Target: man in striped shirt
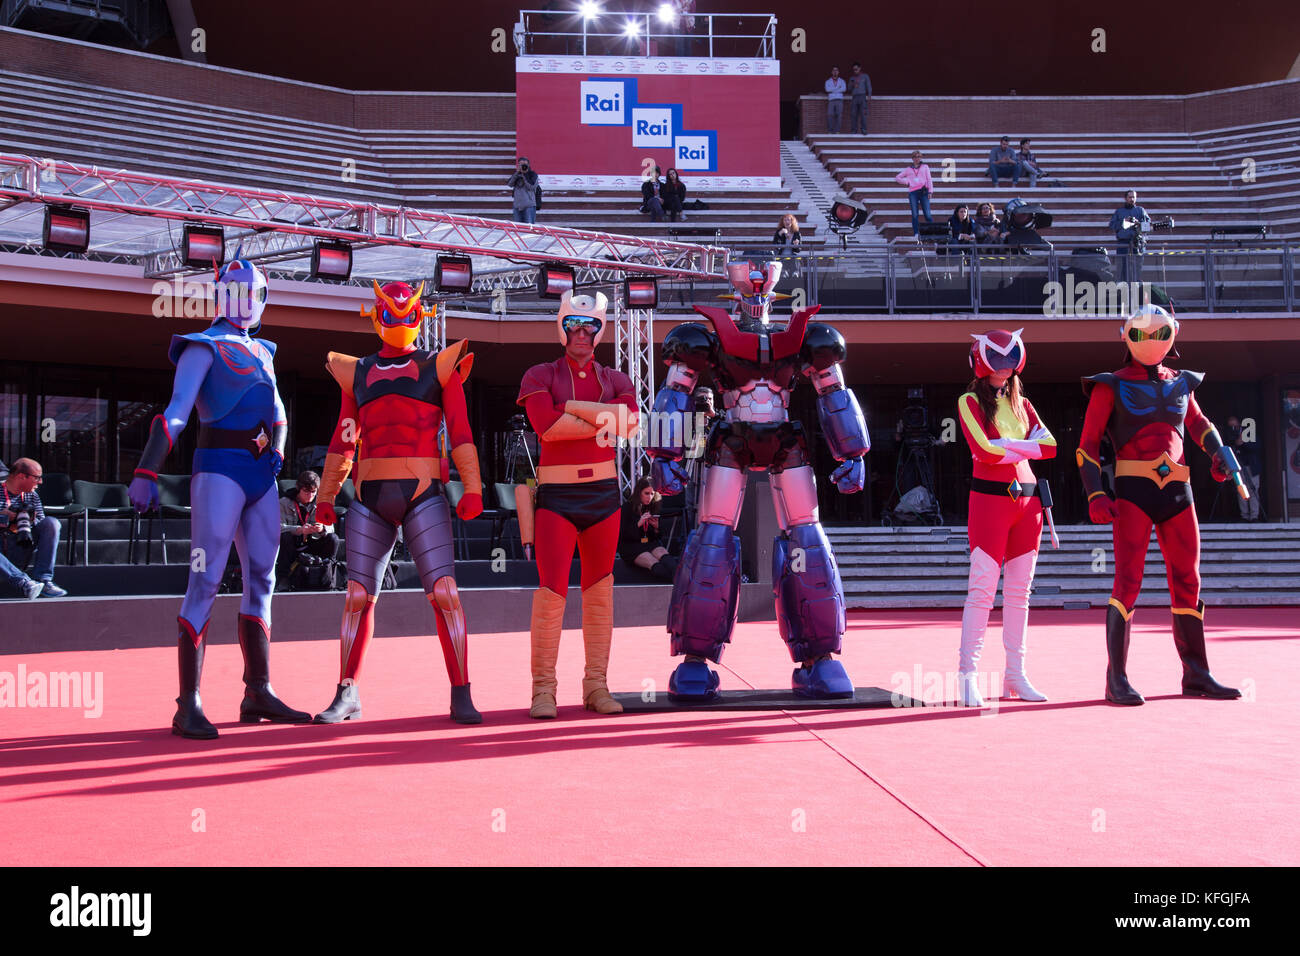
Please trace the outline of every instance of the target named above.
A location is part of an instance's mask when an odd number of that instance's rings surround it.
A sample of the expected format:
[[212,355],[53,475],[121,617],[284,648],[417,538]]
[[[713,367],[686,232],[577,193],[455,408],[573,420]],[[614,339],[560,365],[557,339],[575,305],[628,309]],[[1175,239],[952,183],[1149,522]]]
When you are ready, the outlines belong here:
[[[40,498],[35,490],[43,480],[42,466],[32,459],[20,458],[13,463],[10,473],[0,485],[0,579],[11,592],[16,591],[29,600],[39,596],[58,597],[65,596],[67,592],[53,582],[53,568],[61,529],[57,519],[45,515]],[[28,577],[23,571],[35,548],[35,563],[33,577]]]

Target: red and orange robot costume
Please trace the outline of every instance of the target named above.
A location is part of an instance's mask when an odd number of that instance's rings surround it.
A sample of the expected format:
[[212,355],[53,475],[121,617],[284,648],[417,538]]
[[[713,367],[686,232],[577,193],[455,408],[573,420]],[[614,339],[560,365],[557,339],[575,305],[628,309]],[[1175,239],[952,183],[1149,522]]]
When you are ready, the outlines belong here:
[[419,300],[423,290],[397,281],[381,287],[375,282],[376,305],[363,311],[384,343],[379,352],[361,359],[331,352],[326,366],[342,389],[341,409],[322,472],[317,516],[324,523],[335,522],[334,501],[357,456],[355,475],[357,498],[348,511],[345,531],[348,583],[341,633],[341,674],[333,703],[314,719],[319,723],[333,723],[362,715],[357,682],[364,655],[373,633],[375,605],[400,525],[433,610],[451,684],[451,718],[460,723],[482,722],[471,700],[467,661],[467,626],[455,583],[451,513],[443,488],[448,470],[439,448],[439,426],[445,418],[451,455],[466,489],[456,511],[466,521],[482,512],[480,465],[469,424],[463,386],[473,361],[464,340],[437,353],[414,348],[425,311]]
[[1047,700],[1027,679],[1024,665],[1027,641],[1028,602],[1043,526],[1043,502],[1029,460],[1051,459],[1056,455],[1056,442],[1029,401],[1020,396],[1019,376],[1028,355],[1019,331],[996,330],[975,336],[968,358],[979,388],[995,399],[995,412],[990,421],[975,389],[962,395],[958,403],[960,421],[974,461],[968,524],[971,566],[963,615],[958,673],[959,701],[966,706],[984,705],[976,684],[976,671],[999,579],[1003,575],[1003,642],[1006,654],[1003,695],[1029,701]]
[[540,585],[534,596],[531,620],[532,718],[547,719],[556,717],[556,667],[570,568],[576,544],[581,564],[582,622],[586,664],[582,686],[584,707],[602,714],[621,713],[623,707],[609,695],[606,678],[613,628],[613,568],[619,536],[621,499],[615,460],[618,437],[630,437],[638,426],[634,384],[626,374],[597,364],[592,355],[604,332],[608,301],[606,295],[564,294],[557,319],[560,340],[567,351],[558,360],[533,366],[525,373],[516,403],[523,406],[539,438],[540,455],[535,516],[536,556]]
[[[1093,522],[1113,524],[1115,577],[1106,617],[1107,668],[1106,699],[1116,704],[1139,705],[1145,701],[1127,680],[1126,667],[1131,619],[1141,585],[1146,554],[1153,523],[1166,565],[1172,607],[1174,640],[1183,665],[1183,695],[1230,699],[1240,697],[1240,691],[1218,684],[1210,674],[1206,658],[1199,570],[1199,530],[1184,452],[1184,436],[1188,434],[1212,459],[1212,476],[1220,482],[1239,469],[1236,460],[1198,406],[1193,393],[1204,377],[1202,373],[1172,370],[1160,364],[1173,347],[1178,325],[1173,315],[1157,305],[1145,305],[1125,322],[1122,333],[1131,361],[1118,371],[1085,377],[1082,384],[1090,399],[1076,456]],[[1103,431],[1108,433],[1116,455],[1114,501],[1103,491],[1098,449]]]

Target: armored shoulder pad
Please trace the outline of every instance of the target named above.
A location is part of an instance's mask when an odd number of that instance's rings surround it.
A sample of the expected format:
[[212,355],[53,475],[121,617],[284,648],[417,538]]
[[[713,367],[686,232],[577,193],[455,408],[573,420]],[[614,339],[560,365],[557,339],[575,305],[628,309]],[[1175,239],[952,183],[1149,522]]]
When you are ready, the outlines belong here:
[[1099,373],[1094,375],[1082,377],[1081,382],[1084,395],[1089,396],[1096,384],[1104,384],[1114,389],[1119,379],[1115,373]]
[[828,323],[812,322],[806,328],[800,355],[802,360],[820,372],[834,365],[842,363],[847,356],[847,346],[841,333]]
[[345,393],[352,394],[356,366],[358,361],[357,357],[331,351],[327,355],[326,368]]
[[1180,374],[1187,384],[1189,392],[1195,390],[1202,382],[1206,373],[1183,370]]
[[666,362],[680,362],[696,373],[706,370],[716,353],[717,343],[716,335],[702,323],[691,322],[679,325],[670,330],[663,341],[663,357]]

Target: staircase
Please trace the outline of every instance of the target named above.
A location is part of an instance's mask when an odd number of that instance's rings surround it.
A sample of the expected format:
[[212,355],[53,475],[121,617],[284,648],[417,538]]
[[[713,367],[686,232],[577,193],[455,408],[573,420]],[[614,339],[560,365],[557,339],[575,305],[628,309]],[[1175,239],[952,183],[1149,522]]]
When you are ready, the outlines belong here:
[[[809,146],[801,141],[783,141],[780,146],[782,181],[800,206],[799,219],[802,228],[822,222],[837,196],[846,193]],[[847,251],[851,254],[843,264],[846,276],[881,276],[884,271],[883,257],[888,251],[887,240],[869,220],[849,241]],[[827,252],[841,252],[840,243],[832,233],[825,237]]]
[[[954,608],[962,606],[966,597],[969,560],[965,527],[911,528],[872,528],[826,528],[838,561],[849,608]],[[1202,598],[1207,605],[1300,605],[1300,524],[1210,524],[1202,526]],[[1052,551],[1045,528],[1031,600],[1031,607],[1104,608],[1110,596],[1114,570],[1109,526],[1071,526],[1058,528],[1061,549]],[[1138,607],[1168,607],[1169,601],[1163,558],[1152,535]]]

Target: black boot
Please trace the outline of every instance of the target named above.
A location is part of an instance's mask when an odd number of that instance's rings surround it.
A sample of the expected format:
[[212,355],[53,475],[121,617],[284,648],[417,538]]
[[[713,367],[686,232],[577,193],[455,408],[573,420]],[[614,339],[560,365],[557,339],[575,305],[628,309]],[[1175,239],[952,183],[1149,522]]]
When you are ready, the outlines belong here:
[[452,685],[451,690],[451,704],[450,715],[454,722],[464,724],[478,724],[482,722],[482,716],[475,708],[471,698],[470,684],[461,685]]
[[196,635],[185,619],[178,619],[179,630],[178,641],[178,658],[180,695],[177,699],[178,709],[173,719],[171,733],[192,739],[216,739],[219,732],[203,713],[199,690],[204,657],[206,626]]
[[1203,697],[1215,699],[1236,699],[1242,696],[1238,689],[1226,687],[1218,683],[1209,672],[1205,644],[1203,620],[1204,601],[1198,603],[1196,613],[1173,613],[1173,632],[1175,644],[1183,665],[1182,692],[1184,696]]
[[276,696],[269,682],[269,633],[260,618],[242,614],[238,618],[239,640],[245,663],[243,678],[246,688],[240,711],[240,723],[257,723],[264,719],[274,723],[310,723],[313,717],[308,713],[291,709]]
[[665,581],[672,582],[674,578],[674,569],[669,566],[667,558],[663,558],[652,566],[649,570],[655,577]]
[[332,724],[347,720],[359,719],[362,715],[358,687],[355,683],[341,684],[337,685],[336,694],[330,706],[324,711],[316,715],[313,722],[319,724]]
[[1130,685],[1126,675],[1130,622],[1114,603],[1107,606],[1106,627],[1106,641],[1108,656],[1108,665],[1106,677],[1106,700],[1112,703],[1131,706],[1141,705],[1145,702],[1143,697]]

